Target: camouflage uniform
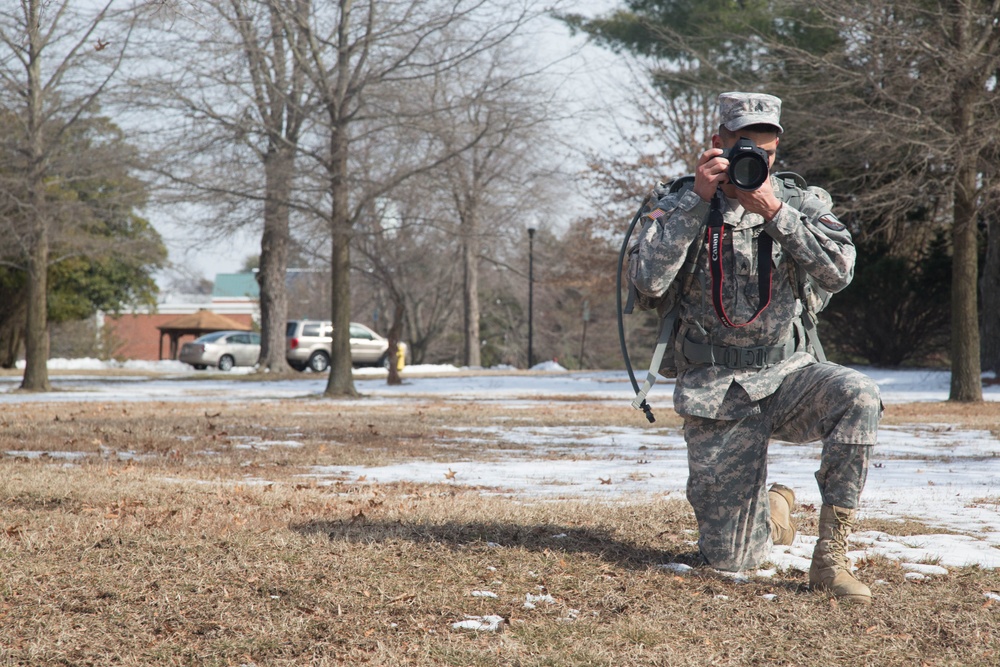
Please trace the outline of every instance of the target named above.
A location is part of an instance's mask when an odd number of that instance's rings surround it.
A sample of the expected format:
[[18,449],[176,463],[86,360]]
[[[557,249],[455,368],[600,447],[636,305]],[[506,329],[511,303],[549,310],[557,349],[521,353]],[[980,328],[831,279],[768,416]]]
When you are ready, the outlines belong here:
[[[693,278],[680,296],[679,327],[674,350],[678,371],[674,395],[674,409],[684,417],[689,463],[688,496],[700,525],[700,552],[711,566],[732,572],[754,567],[767,558],[771,547],[766,479],[767,444],[772,437],[793,442],[823,441],[822,463],[816,476],[825,504],[855,509],[865,480],[870,449],[876,442],[881,406],[877,385],[861,373],[830,363],[820,363],[806,350],[798,324],[801,311],[788,261],[794,259],[824,289],[835,293],[850,284],[856,253],[848,230],[831,214],[824,198],[808,191],[797,210],[786,203],[769,223],[760,215],[743,211],[735,200],[725,200],[723,250],[723,303],[732,321],[745,323],[755,312],[758,301],[758,265],[761,260],[773,262],[771,303],[752,323],[740,328],[725,328],[713,307],[709,263],[704,233],[709,205],[690,189],[660,197],[649,209],[664,211],[658,218],[647,216],[628,265],[630,277],[640,294],[652,298],[663,296],[676,278],[696,237],[702,247]],[[757,237],[766,231],[774,241],[771,258],[758,258]]]

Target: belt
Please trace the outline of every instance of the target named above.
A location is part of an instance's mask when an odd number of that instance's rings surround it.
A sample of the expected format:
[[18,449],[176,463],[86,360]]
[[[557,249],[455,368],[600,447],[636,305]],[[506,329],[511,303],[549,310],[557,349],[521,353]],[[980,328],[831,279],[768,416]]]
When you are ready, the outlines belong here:
[[683,354],[689,363],[696,364],[703,364],[722,365],[735,370],[750,368],[763,368],[769,365],[773,365],[790,357],[795,351],[794,339],[790,338],[783,344],[778,346],[741,347],[694,343],[685,337],[682,346]]

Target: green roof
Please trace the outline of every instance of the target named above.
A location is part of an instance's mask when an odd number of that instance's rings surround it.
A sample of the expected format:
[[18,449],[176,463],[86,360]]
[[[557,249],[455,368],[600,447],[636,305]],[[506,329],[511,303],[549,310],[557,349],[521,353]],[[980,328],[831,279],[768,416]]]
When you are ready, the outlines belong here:
[[212,294],[213,298],[224,297],[233,298],[248,297],[254,299],[259,299],[259,285],[256,279],[256,274],[251,272],[243,273],[221,273],[216,275]]

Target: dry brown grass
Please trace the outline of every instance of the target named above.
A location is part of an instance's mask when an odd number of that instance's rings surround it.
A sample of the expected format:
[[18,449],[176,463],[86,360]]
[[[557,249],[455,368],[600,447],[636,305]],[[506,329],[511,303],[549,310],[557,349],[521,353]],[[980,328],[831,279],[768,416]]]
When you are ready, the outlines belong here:
[[883,419],[886,424],[949,424],[961,429],[976,429],[989,431],[994,435],[1000,437],[1000,402],[990,401],[978,403],[939,402],[923,402],[899,404],[887,406]]
[[[655,566],[668,561],[695,564],[694,521],[686,503],[660,500],[647,503],[524,502],[455,485],[370,485],[348,480],[327,487],[308,483],[298,476],[309,466],[378,464],[413,459],[446,461],[463,448],[458,427],[510,424],[637,425],[637,414],[619,407],[571,403],[517,408],[433,401],[402,403],[303,400],[246,404],[23,405],[5,407],[0,420],[0,451],[87,452],[85,459],[3,457],[0,465],[0,664],[37,665],[553,665],[1000,665],[1000,609],[982,594],[1000,588],[997,573],[970,568],[920,582],[906,582],[899,566],[882,558],[868,562],[860,575],[868,582],[882,580],[871,608],[844,607],[806,589],[805,575],[793,572],[740,585],[701,568],[683,577]],[[500,633],[476,633],[451,629],[468,615],[498,614],[506,619]],[[524,609],[527,594],[549,593],[555,602]],[[264,446],[269,441],[295,440],[301,447]],[[498,599],[472,597],[480,589],[494,592]]]

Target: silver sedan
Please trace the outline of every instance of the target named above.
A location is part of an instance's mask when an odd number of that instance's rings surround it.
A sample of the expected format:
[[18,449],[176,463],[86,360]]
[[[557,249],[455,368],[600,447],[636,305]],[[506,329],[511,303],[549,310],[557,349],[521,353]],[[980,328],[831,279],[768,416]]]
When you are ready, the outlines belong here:
[[252,366],[257,363],[260,355],[260,337],[259,333],[240,331],[221,331],[204,335],[182,346],[178,359],[193,366],[199,371],[211,366],[217,367],[220,371],[227,371],[236,366]]

